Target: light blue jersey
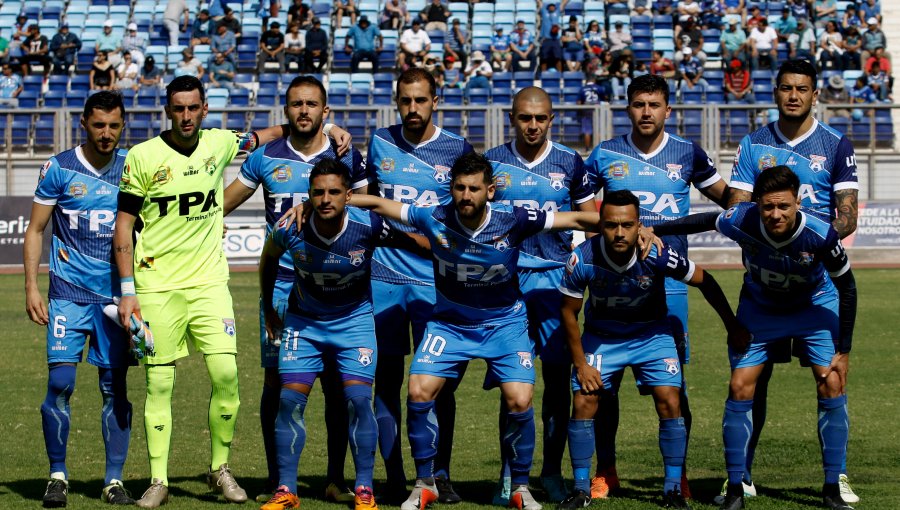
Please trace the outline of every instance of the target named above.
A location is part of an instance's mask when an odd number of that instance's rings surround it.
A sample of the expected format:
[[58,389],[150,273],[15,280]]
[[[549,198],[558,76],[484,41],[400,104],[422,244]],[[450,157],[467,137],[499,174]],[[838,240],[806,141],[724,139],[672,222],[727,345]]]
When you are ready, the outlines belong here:
[[52,157],[42,166],[34,198],[35,203],[53,207],[52,252],[50,256],[50,300],[59,299],[81,303],[110,303],[114,295],[120,294],[118,273],[112,251],[112,241],[118,203],[118,188],[124,166],[126,150],[117,149],[111,160],[104,168],[96,169],[87,162],[80,146]]
[[752,193],[757,177],[766,169],[781,165],[788,166],[798,177],[801,183],[799,194],[803,208],[829,221],[835,217],[835,191],[858,188],[857,167],[855,153],[849,139],[836,130],[813,119],[813,125],[809,132],[790,142],[780,131],[776,121],[742,138],[736,154],[730,186]]

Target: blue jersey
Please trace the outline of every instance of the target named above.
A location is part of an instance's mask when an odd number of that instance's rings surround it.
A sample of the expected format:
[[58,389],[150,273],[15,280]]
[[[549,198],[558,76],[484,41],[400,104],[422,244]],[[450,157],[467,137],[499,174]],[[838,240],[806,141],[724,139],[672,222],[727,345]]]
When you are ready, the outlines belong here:
[[[518,154],[513,141],[486,151],[485,157],[492,162],[496,189],[494,201],[510,205],[547,211],[571,211],[573,204],[580,204],[594,199],[581,156],[567,147],[548,141],[546,149],[534,162],[528,163]],[[519,268],[544,269],[562,267],[571,252],[573,238],[571,230],[544,233],[522,240]]]
[[[582,86],[579,95],[579,103],[581,104],[592,105],[599,104],[603,101],[608,101],[609,99],[608,94],[605,87],[601,86],[595,82],[589,82]],[[587,112],[581,112],[586,114]]]
[[306,222],[299,232],[294,223],[287,229],[280,225],[271,233],[274,244],[284,249],[293,262],[295,277],[294,289],[289,299],[288,312],[299,315],[330,319],[346,315],[362,306],[371,306],[370,274],[371,270],[371,257],[376,245],[390,235],[391,231],[378,215],[367,210],[347,206],[342,230],[334,238],[325,239],[316,231],[313,219]]
[[851,142],[838,131],[813,119],[813,128],[800,138],[790,141],[778,129],[777,122],[773,122],[744,137],[737,149],[730,186],[752,193],[757,176],[765,169],[780,165],[787,165],[798,177],[801,184],[800,190],[801,206],[830,221],[835,215],[834,192],[846,189],[858,189],[857,167],[855,155]]
[[596,236],[577,246],[566,265],[566,273],[560,286],[560,292],[573,298],[582,299],[587,288],[589,296],[585,311],[585,330],[597,335],[619,338],[625,338],[660,329],[670,331],[671,327],[667,315],[665,284],[666,277],[686,282],[690,280],[695,270],[694,264],[672,247],[666,246],[661,254],[653,247],[649,256],[642,261],[636,251],[627,264],[622,266],[612,262],[606,252],[605,241],[602,236]]
[[119,279],[112,251],[112,241],[118,203],[118,189],[124,166],[126,151],[118,149],[105,168],[95,169],[85,159],[80,146],[50,158],[40,170],[40,179],[33,198],[36,203],[53,207],[52,250],[50,257],[50,280],[49,297],[83,303],[104,303],[112,301],[112,296],[120,294]]
[[[658,223],[687,216],[690,212],[690,185],[702,190],[722,180],[712,161],[699,145],[666,132],[658,149],[650,154],[645,154],[635,147],[629,134],[604,141],[593,150],[586,163],[588,175],[595,190],[615,191],[626,189],[632,191],[640,200],[640,220],[644,225],[652,226]],[[687,236],[667,236],[662,239],[680,253],[688,253]],[[669,283],[669,293],[686,293],[686,286],[679,284]]]
[[453,204],[426,207],[404,206],[402,212],[403,222],[416,227],[429,239],[432,247],[432,258],[436,292],[435,316],[443,321],[456,324],[470,324],[493,323],[525,320],[525,312],[517,275],[520,244],[527,237],[548,230],[553,222],[553,212],[488,203],[485,222],[474,232],[459,223]]
[[816,298],[834,296],[836,291],[832,280],[826,276],[826,272],[838,277],[850,269],[849,260],[836,232],[829,223],[810,214],[799,213],[799,226],[791,238],[781,242],[774,241],[767,235],[761,221],[758,206],[754,203],[741,203],[722,213],[717,219],[716,227],[719,232],[735,241],[741,246],[744,265],[746,269],[742,297],[751,299],[766,310],[777,313],[789,313],[813,304]]
[[[401,124],[378,129],[370,140],[366,163],[367,175],[376,177],[382,197],[407,204],[429,205],[450,203],[450,168],[460,156],[474,149],[464,138],[439,128],[431,139],[414,146],[403,138]],[[433,285],[434,279],[431,265],[428,261],[409,252],[393,248],[380,248],[376,251],[373,269],[373,279],[392,283],[405,284]],[[400,231],[415,231],[410,227],[400,224],[391,224]]]
[[[269,143],[250,154],[241,167],[238,179],[242,184],[255,190],[262,184],[264,196],[266,224],[266,235],[270,234],[275,224],[285,212],[295,205],[307,200],[309,196],[309,174],[314,165],[324,159],[338,159],[336,150],[329,140],[315,153],[307,156],[295,150],[290,143],[289,138],[282,137]],[[356,189],[369,183],[359,151],[354,148],[339,160],[350,169],[351,189]],[[290,258],[287,254],[280,259],[279,279],[293,280],[293,266]]]

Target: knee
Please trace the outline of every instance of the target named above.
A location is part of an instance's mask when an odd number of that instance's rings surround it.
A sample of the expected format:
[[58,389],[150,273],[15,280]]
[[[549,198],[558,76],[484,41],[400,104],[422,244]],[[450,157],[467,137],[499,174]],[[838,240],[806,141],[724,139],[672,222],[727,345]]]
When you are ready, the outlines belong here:
[[60,364],[49,367],[48,386],[48,393],[56,396],[65,394],[66,398],[71,396],[74,390],[75,384],[76,369],[74,365],[70,364]]
[[510,412],[515,413],[521,413],[526,411],[532,407],[532,396],[531,392],[523,391],[505,396],[506,405]]
[[415,382],[411,379],[409,384],[408,395],[408,399],[413,402],[428,402],[434,400],[437,394],[429,388]]
[[659,400],[658,403],[659,417],[665,419],[677,418],[681,416],[680,403],[680,394],[673,392],[675,394],[667,395]]
[[730,397],[734,400],[749,400],[753,399],[755,391],[756,383],[739,378],[732,377],[729,388],[730,392]]

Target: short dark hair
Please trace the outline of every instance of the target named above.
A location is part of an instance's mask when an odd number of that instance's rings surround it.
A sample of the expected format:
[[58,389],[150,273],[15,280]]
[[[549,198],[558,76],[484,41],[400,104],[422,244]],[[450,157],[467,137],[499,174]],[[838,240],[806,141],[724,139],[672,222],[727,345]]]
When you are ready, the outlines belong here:
[[761,173],[754,183],[753,200],[758,201],[763,195],[774,192],[783,191],[790,191],[796,197],[799,193],[800,181],[796,174],[787,166],[783,165],[779,165],[765,170]]
[[460,156],[454,163],[451,169],[451,180],[454,181],[460,176],[482,174],[484,183],[489,185],[494,183],[493,168],[489,160],[483,155],[473,151]]
[[814,66],[809,61],[801,59],[795,59],[793,60],[788,60],[781,65],[776,76],[776,87],[780,86],[782,77],[786,74],[798,74],[810,77],[812,84],[813,90],[817,90],[817,72]]
[[195,90],[199,90],[201,102],[205,104],[206,98],[205,91],[202,82],[196,77],[188,75],[185,75],[174,78],[166,87],[166,98],[167,104],[171,104],[172,98],[173,95],[180,92],[187,92]]
[[317,177],[324,175],[336,175],[340,177],[342,185],[346,188],[350,190],[350,171],[348,167],[339,160],[326,158],[316,163],[310,171],[309,178],[309,186],[311,190],[313,181]]
[[285,104],[287,104],[288,95],[291,89],[302,86],[312,86],[318,88],[323,98],[323,104],[327,104],[327,93],[326,89],[321,81],[315,77],[310,75],[301,75],[294,78],[290,83],[285,92]]
[[92,113],[94,109],[98,109],[107,112],[119,109],[124,120],[125,114],[125,109],[122,94],[116,91],[103,90],[89,96],[85,102],[82,117],[84,119],[88,119]]
[[630,205],[634,207],[638,215],[640,214],[640,203],[638,197],[629,190],[625,189],[604,193],[599,212],[602,217],[604,207],[608,205],[611,206],[628,206]]
[[634,96],[641,93],[654,93],[658,92],[662,93],[665,103],[668,104],[670,90],[666,79],[658,75],[650,74],[644,74],[632,80],[627,89],[627,95],[629,104]]
[[434,76],[429,72],[423,68],[413,67],[401,73],[397,80],[395,93],[399,98],[399,89],[401,84],[410,84],[425,80],[429,85],[429,90],[432,97],[435,97],[437,93],[437,85]]

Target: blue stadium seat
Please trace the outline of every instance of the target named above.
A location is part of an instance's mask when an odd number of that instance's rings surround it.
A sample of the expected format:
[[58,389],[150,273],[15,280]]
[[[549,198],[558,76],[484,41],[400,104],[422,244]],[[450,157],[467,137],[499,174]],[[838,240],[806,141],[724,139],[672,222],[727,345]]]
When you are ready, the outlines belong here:
[[245,107],[250,105],[250,93],[247,89],[240,87],[235,87],[231,90],[230,97],[230,102],[232,106]]
[[39,114],[35,125],[34,136],[34,141],[35,145],[44,146],[52,146],[54,142],[55,126],[54,114]]
[[64,107],[65,100],[66,96],[66,91],[62,90],[48,90],[44,95],[44,106],[47,108],[60,108]]
[[463,93],[461,89],[454,87],[445,87],[442,91],[442,99],[444,104],[451,105],[463,105]]
[[376,105],[388,105],[392,104],[392,89],[388,88],[374,88],[372,96],[372,103]]
[[542,80],[542,88],[550,97],[552,101],[556,102],[560,101],[562,94],[562,88],[558,81],[554,83],[549,82],[545,84]]
[[159,93],[157,88],[151,88],[141,87],[137,96],[137,103],[138,107],[154,108],[158,105]]
[[490,99],[491,97],[490,93],[490,89],[484,88],[478,88],[476,89],[471,89],[469,92],[469,101],[468,101],[470,105],[486,105],[490,103]]
[[[18,96],[19,108],[34,108],[38,107],[38,102],[40,98],[40,88],[33,88],[25,87]],[[38,76],[39,80],[42,77]]]
[[576,104],[579,98],[580,94],[581,86],[577,87],[564,87],[562,90],[563,99],[564,103],[569,104]]
[[562,73],[563,87],[581,87],[584,82],[584,73],[580,71],[566,71]]

